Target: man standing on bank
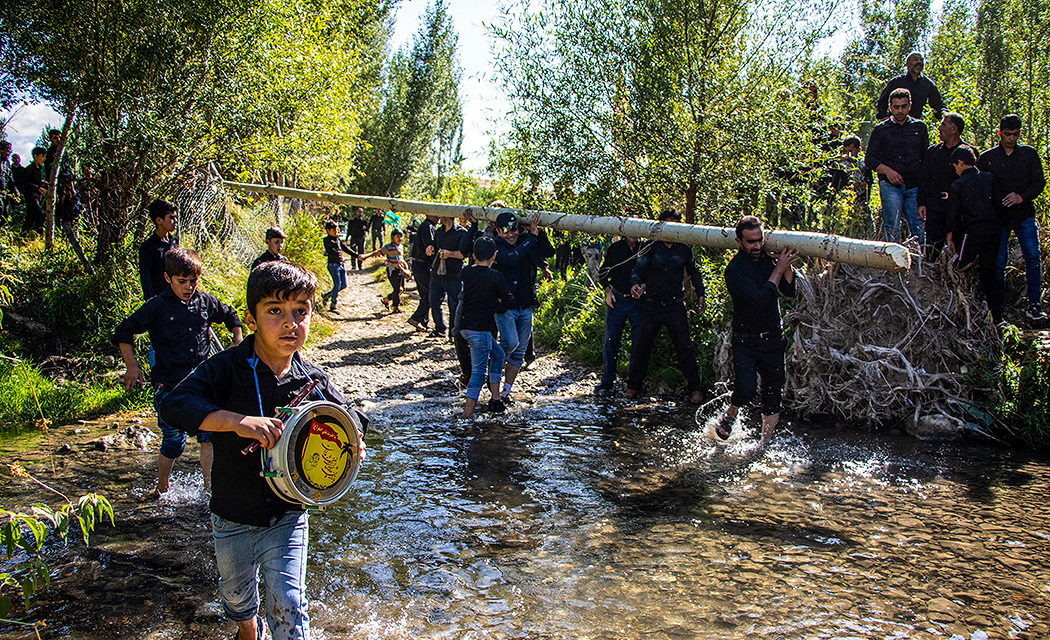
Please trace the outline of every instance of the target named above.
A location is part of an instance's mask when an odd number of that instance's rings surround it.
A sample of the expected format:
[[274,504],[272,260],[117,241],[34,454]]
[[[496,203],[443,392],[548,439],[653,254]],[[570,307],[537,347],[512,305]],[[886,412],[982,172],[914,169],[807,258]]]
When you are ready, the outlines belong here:
[[[701,314],[706,310],[705,289],[690,247],[684,244],[653,240],[650,249],[638,257],[631,275],[631,296],[641,299],[637,340],[632,346],[625,396],[631,400],[640,394],[655,342],[661,327],[666,326],[678,359],[679,367],[686,380],[691,403],[698,404],[702,401],[697,361],[691,341],[685,303],[684,276],[690,277],[698,299],[698,309]],[[660,222],[678,222],[681,218],[674,208],[662,211],[659,217]]]
[[948,110],[942,97],[936,85],[927,77],[922,75],[924,67],[924,58],[920,52],[910,52],[905,60],[906,70],[905,74],[894,78],[887,82],[877,101],[877,116],[879,120],[884,120],[891,115],[888,109],[888,103],[893,91],[900,88],[907,89],[910,93],[912,101],[911,115],[919,120],[923,120],[923,111],[928,102],[938,119]]
[[760,219],[754,216],[744,216],[736,225],[736,240],[740,248],[725,268],[725,281],[733,303],[732,344],[735,385],[726,414],[716,428],[716,435],[723,440],[728,439],[740,407],[752,400],[758,393],[758,376],[762,378],[762,446],[768,443],[779,420],[783,386],[786,377],[784,356],[786,343],[782,331],[779,297],[796,295],[795,274],[791,264],[798,254],[787,247],[774,259],[764,249],[764,234]]
[[999,145],[982,153],[977,162],[978,170],[992,174],[998,196],[997,209],[1003,224],[997,264],[997,276],[1005,291],[1005,269],[1009,254],[1008,240],[1011,230],[1017,235],[1025,264],[1028,306],[1026,317],[1036,321],[1046,321],[1047,315],[1041,307],[1041,268],[1039,235],[1035,215],[1034,201],[1046,187],[1041,158],[1032,146],[1018,144],[1022,123],[1019,116],[1011,114],[1002,118],[997,133],[1000,141]]
[[920,184],[918,196],[918,208],[919,216],[925,223],[926,240],[929,256],[935,258],[944,248],[947,235],[955,230],[947,226],[948,197],[951,186],[959,177],[953,165],[952,158],[953,152],[960,147],[968,148],[976,154],[976,149],[960,139],[965,126],[964,118],[959,113],[945,113],[938,128],[940,143],[929,147],[924,168],[924,177]]
[[875,126],[872,132],[865,155],[866,166],[878,174],[878,179],[884,240],[891,242],[900,242],[900,221],[902,213],[907,220],[910,233],[919,238],[920,244],[924,244],[924,229],[918,214],[918,193],[929,143],[927,126],[921,120],[911,117],[911,96],[907,89],[895,89],[889,96],[891,117]]

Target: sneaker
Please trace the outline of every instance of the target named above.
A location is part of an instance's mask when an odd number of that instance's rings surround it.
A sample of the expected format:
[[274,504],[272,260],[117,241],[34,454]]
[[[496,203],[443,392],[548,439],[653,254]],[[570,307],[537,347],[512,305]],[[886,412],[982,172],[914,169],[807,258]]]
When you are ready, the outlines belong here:
[[509,407],[514,405],[515,401],[510,394],[506,394],[501,396],[500,400],[501,404],[505,407]]
[[324,304],[328,302],[329,298],[331,298],[331,294],[330,292],[326,292],[322,294],[322,303]]
[[488,403],[488,411],[494,413],[502,413],[506,411],[506,406],[503,401],[493,398]]
[[731,435],[733,423],[736,420],[724,413],[716,425],[714,431],[718,439],[723,441],[728,440]]
[[393,307],[391,311],[391,313],[396,314],[400,313],[401,311],[399,307]]
[[637,398],[640,394],[640,390],[627,387],[624,393],[625,398],[629,399],[633,399]]
[[1026,317],[1032,320],[1042,321],[1047,319],[1047,314],[1042,310],[1041,306],[1038,302],[1030,304],[1026,313]]
[[435,329],[428,334],[428,337],[434,338],[438,338],[440,339],[445,338],[445,332]]

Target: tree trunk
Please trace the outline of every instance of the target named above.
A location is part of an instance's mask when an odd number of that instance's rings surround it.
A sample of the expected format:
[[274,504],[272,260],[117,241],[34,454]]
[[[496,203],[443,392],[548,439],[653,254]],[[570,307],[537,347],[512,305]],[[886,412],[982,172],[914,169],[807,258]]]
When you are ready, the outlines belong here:
[[68,109],[52,166],[51,175],[45,177],[48,183],[46,198],[45,234],[45,249],[50,252],[54,247],[55,211],[57,196],[57,185],[61,162],[68,135],[75,117],[77,109],[75,105]]

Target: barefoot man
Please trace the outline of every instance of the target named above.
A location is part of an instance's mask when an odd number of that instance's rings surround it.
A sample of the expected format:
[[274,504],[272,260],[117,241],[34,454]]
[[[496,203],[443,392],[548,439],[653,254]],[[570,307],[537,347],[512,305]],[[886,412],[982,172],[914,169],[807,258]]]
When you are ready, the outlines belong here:
[[740,248],[725,269],[725,281],[733,303],[732,344],[735,384],[727,412],[716,428],[719,439],[727,440],[740,407],[752,400],[758,393],[758,376],[762,378],[762,432],[761,445],[767,444],[779,419],[785,372],[785,340],[782,334],[779,296],[795,296],[795,273],[791,265],[798,253],[786,247],[775,259],[764,250],[764,234],[761,222],[755,215],[742,217],[736,227],[736,240]]

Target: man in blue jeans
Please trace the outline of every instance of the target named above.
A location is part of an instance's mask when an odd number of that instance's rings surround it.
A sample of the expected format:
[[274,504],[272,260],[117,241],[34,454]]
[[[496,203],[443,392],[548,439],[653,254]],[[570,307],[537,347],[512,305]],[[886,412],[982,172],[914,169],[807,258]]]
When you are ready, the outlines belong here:
[[[546,232],[538,230],[538,214],[533,214],[529,221],[529,230],[521,232],[518,217],[512,211],[504,211],[498,215],[496,221],[485,231],[494,239],[497,250],[493,267],[504,276],[515,300],[514,306],[496,315],[500,345],[506,355],[504,375],[504,384],[500,400],[506,404],[511,404],[513,400],[510,394],[517,376],[524,362],[524,357],[532,335],[534,307],[538,304],[536,293],[536,273],[538,263],[556,254]],[[468,215],[467,219],[471,224],[462,244],[472,243],[478,232],[477,220]]]
[[878,174],[884,240],[891,242],[900,242],[900,221],[902,213],[908,222],[910,234],[918,237],[920,244],[924,244],[924,226],[919,217],[917,197],[924,170],[929,141],[928,131],[924,122],[909,116],[911,105],[911,95],[907,89],[899,88],[891,92],[889,98],[891,117],[875,126],[872,132],[865,155],[865,162],[868,168]]
[[1010,114],[1002,118],[997,132],[1000,142],[998,146],[981,154],[976,167],[981,171],[992,173],[997,194],[996,203],[1002,223],[1002,227],[997,264],[997,276],[1005,291],[1005,269],[1009,253],[1008,242],[1011,230],[1016,234],[1025,263],[1028,307],[1026,315],[1030,320],[1045,321],[1048,315],[1041,309],[1041,268],[1038,229],[1035,217],[1034,199],[1043,191],[1045,184],[1042,162],[1035,149],[1029,145],[1018,144],[1022,123],[1018,115]]
[[599,271],[599,283],[606,290],[605,301],[606,305],[605,334],[603,353],[603,375],[594,392],[601,394],[612,390],[617,368],[617,363],[625,325],[630,324],[632,346],[636,340],[640,317],[640,301],[631,295],[631,274],[643,245],[639,239],[625,236],[611,245],[607,250]]

